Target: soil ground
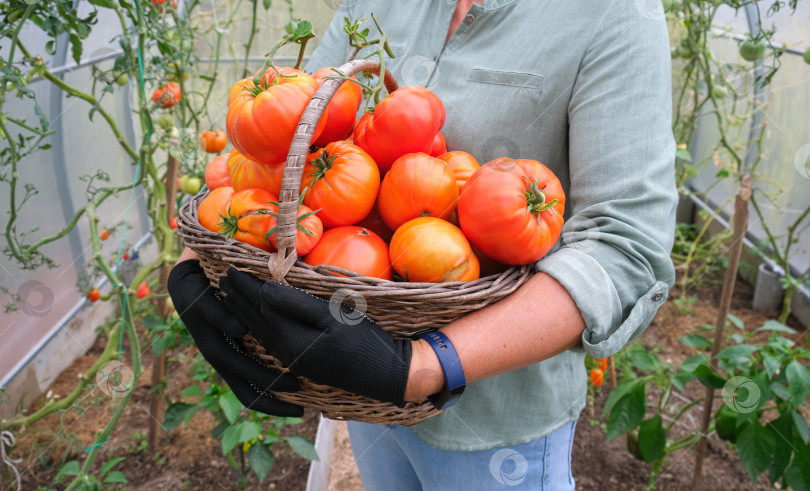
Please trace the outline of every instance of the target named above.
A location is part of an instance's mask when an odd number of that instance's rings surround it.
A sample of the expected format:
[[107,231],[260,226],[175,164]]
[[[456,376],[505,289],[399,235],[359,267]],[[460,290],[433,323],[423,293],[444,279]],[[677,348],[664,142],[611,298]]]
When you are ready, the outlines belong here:
[[[121,487],[128,490],[211,489],[238,489],[239,472],[231,467],[222,455],[220,443],[209,432],[217,423],[210,413],[199,412],[189,424],[162,434],[159,453],[153,454],[146,446],[151,373],[151,350],[146,350],[143,362],[146,369],[133,392],[131,401],[109,441],[103,445],[93,468],[97,475],[101,464],[115,457],[126,457],[115,469],[123,472],[129,482]],[[111,414],[112,398],[95,389],[80,401],[76,409],[44,418],[17,435],[17,444],[10,452],[10,457],[24,459],[17,467],[21,471],[24,489],[49,489],[61,463],[71,460],[82,462],[96,432],[103,427]],[[608,395],[608,382],[594,396],[594,417],[587,408],[578,422],[573,453],[573,471],[579,490],[608,489],[641,490],[648,486],[650,468],[628,453],[624,436],[606,443],[601,410]],[[718,285],[709,285],[688,294],[697,298],[687,313],[679,313],[673,300],[681,295],[676,287],[639,342],[649,349],[658,348],[658,356],[676,366],[693,353],[676,339],[703,325],[714,323],[720,294]],[[704,467],[704,489],[771,489],[764,474],[756,483],[750,482],[736,454],[712,434]],[[249,475],[246,489],[305,490],[309,462],[298,456],[286,444],[273,446],[275,460],[268,479],[260,486],[254,474]],[[338,429],[331,468],[329,490],[362,490],[345,429],[342,422]],[[673,454],[666,462],[654,489],[660,490],[690,489],[695,449],[687,448]],[[770,318],[775,318],[777,312],[756,312],[751,310],[751,288],[738,282],[731,312],[743,320],[747,330],[753,330]],[[89,368],[103,348],[101,340],[91,350],[60,375],[49,390],[63,398],[73,388],[78,377]],[[188,360],[194,348],[188,348],[183,358],[176,354],[168,366],[168,391],[176,400],[178,391],[192,383]],[[285,427],[284,434],[301,434],[313,441],[316,432],[317,414],[307,412],[301,425]],[[681,419],[675,431],[685,434],[698,426],[700,409],[697,405]],[[702,397],[702,386],[694,382],[687,384],[686,399]],[[807,347],[807,338],[804,331],[797,335]],[[33,411],[42,404],[38,400],[29,411]]]

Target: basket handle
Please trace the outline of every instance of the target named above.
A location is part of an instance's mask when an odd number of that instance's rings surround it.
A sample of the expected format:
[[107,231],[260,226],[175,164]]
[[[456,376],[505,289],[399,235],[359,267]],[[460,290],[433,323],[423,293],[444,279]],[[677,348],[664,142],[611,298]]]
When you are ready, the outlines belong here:
[[[272,276],[276,281],[282,282],[297,258],[295,244],[298,203],[302,176],[309,152],[309,147],[317,125],[329,102],[341,85],[348,82],[344,79],[327,79],[322,83],[309,102],[302,115],[293,138],[285,166],[279,199],[277,239],[278,252],[271,255],[268,265]],[[363,71],[379,74],[380,63],[375,60],[352,60],[336,69],[345,75],[350,76]],[[397,89],[397,84],[391,72],[386,70],[384,80],[385,86],[389,93]]]

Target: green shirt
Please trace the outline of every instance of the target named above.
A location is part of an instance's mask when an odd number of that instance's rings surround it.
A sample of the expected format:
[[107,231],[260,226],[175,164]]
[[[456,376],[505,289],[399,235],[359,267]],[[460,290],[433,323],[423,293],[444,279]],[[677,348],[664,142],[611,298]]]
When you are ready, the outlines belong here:
[[[575,0],[556,2],[524,0],[484,0],[484,5],[474,5],[446,45],[445,41],[456,0],[399,1],[345,0],[307,66],[308,70],[343,64],[350,50],[343,28],[344,18],[369,18],[372,11],[390,39],[396,58],[387,63],[400,85],[417,84],[431,88],[443,101],[447,115],[443,130],[449,150],[467,150],[482,163],[501,156],[539,160],[556,173],[566,190],[566,220],[557,249],[537,263],[537,269],[556,278],[574,299],[587,326],[582,336],[582,346],[531,366],[470,384],[459,402],[439,416],[413,427],[417,435],[432,446],[452,450],[479,450],[522,443],[545,436],[568,421],[577,419],[586,401],[585,352],[598,359],[610,356],[642,333],[665,300],[675,275],[669,254],[673,241],[677,195],[674,177],[675,145],[671,129],[671,67],[668,34],[662,13],[644,9],[646,2]],[[374,23],[366,22],[374,34]]]

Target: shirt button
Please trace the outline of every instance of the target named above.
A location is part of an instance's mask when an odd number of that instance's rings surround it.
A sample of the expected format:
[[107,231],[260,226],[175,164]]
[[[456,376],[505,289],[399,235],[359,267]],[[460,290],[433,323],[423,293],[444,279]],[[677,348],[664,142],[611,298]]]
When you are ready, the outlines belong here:
[[464,22],[469,25],[470,24],[472,24],[475,20],[475,16],[472,14],[467,14],[464,19]]
[[656,301],[660,301],[663,297],[663,292],[659,292],[661,291],[657,292],[652,296],[652,300],[658,302]]

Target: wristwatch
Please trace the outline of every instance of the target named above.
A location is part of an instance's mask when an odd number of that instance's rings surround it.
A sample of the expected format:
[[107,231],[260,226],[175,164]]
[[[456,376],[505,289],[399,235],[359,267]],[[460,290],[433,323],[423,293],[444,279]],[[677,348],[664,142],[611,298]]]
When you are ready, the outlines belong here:
[[427,341],[437,355],[445,377],[445,383],[441,392],[428,397],[428,399],[435,408],[440,410],[445,409],[455,404],[462,394],[466,386],[466,378],[460,360],[454,347],[447,336],[440,331],[434,330],[417,335],[415,339],[422,339]]

